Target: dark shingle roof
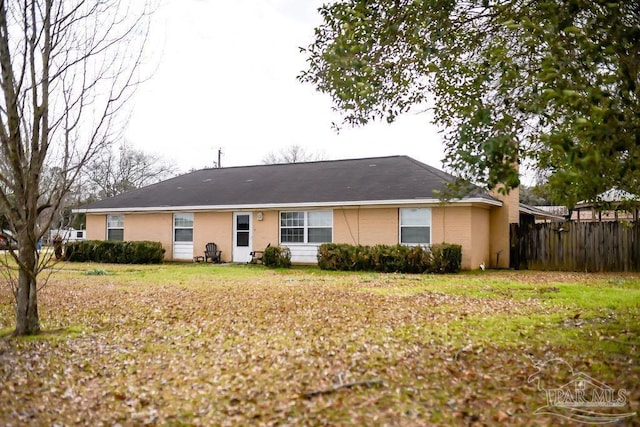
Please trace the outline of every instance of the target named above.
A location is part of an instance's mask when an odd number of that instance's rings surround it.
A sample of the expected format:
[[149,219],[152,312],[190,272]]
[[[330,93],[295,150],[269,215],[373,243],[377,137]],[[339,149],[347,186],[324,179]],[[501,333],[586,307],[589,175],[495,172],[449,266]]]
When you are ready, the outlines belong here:
[[[200,170],[84,206],[81,210],[103,210],[114,209],[199,207],[295,204],[302,204],[361,201],[383,201],[425,199],[438,199],[434,191],[444,191],[446,183],[456,179],[451,175],[406,156],[385,157],[287,164],[265,165]],[[478,189],[467,197],[478,198],[490,203],[497,201],[483,191]]]

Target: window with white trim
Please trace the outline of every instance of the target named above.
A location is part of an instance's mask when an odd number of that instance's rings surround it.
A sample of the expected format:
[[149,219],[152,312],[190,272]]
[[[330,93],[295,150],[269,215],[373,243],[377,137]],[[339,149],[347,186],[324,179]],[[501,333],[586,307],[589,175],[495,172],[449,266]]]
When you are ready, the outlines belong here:
[[287,211],[280,213],[280,243],[293,243],[310,244],[332,242],[333,218],[333,211]]
[[431,208],[400,208],[400,243],[406,245],[429,245],[431,242]]
[[174,242],[193,242],[193,226],[194,218],[193,213],[175,213],[174,216]]
[[124,215],[107,215],[107,240],[118,241],[123,241],[124,235]]

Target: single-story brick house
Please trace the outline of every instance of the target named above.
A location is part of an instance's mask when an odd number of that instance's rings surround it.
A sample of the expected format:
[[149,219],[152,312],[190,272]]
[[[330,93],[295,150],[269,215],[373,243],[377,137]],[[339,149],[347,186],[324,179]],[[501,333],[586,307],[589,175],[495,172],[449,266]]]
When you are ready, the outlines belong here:
[[481,263],[494,267],[509,267],[509,224],[519,221],[518,190],[512,191],[506,197],[476,189],[463,198],[443,202],[437,196],[454,177],[444,172],[405,156],[223,168],[200,170],[84,206],[74,212],[86,213],[87,239],[142,240],[160,241],[166,248],[166,260],[192,260],[194,256],[203,255],[206,243],[215,241],[222,252],[222,260],[229,262],[248,262],[251,250],[262,250],[269,244],[290,247],[293,262],[316,263],[317,247],[324,242],[370,245],[379,244],[427,244],[442,242],[462,244],[462,268],[475,270]]

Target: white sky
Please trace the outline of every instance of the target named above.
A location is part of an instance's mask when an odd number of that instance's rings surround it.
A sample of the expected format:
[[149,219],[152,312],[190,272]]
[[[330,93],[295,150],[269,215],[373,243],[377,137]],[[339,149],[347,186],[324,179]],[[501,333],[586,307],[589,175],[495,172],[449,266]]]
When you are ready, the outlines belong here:
[[125,135],[131,145],[146,152],[159,154],[169,161],[175,161],[181,171],[212,166],[219,147],[223,150],[222,167],[259,164],[266,154],[294,144],[300,145],[310,152],[321,152],[329,159],[395,155],[407,155],[436,167],[441,167],[442,149],[440,136],[430,123],[428,113],[401,116],[395,124],[374,123],[361,128],[345,128],[338,135],[331,127],[332,121],[340,122],[339,116],[331,110],[331,98],[315,91],[313,86],[299,83],[295,77],[305,68],[305,58],[298,48],[312,42],[313,30],[321,21],[317,9],[325,0],[163,0],[163,6],[154,14],[149,53],[159,67],[152,78],[141,86],[132,101],[132,113]]

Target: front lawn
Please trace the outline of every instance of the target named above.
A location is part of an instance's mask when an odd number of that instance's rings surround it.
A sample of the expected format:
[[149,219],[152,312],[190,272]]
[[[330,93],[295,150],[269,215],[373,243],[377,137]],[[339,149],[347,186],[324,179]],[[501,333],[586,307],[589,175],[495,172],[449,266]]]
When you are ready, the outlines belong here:
[[[8,336],[14,325],[12,297],[7,283],[0,286],[0,425],[308,425],[540,425],[570,423],[562,417],[533,413],[548,404],[547,391],[561,389],[577,372],[612,388],[624,406],[591,408],[598,413],[631,413],[640,411],[640,275],[518,272],[478,272],[447,276],[324,272],[312,267],[273,271],[259,266],[213,266],[209,264],[170,264],[151,266],[88,264],[60,264],[39,295],[41,323],[45,331],[41,336],[15,339]],[[640,420],[636,414],[623,422],[638,425]]]

